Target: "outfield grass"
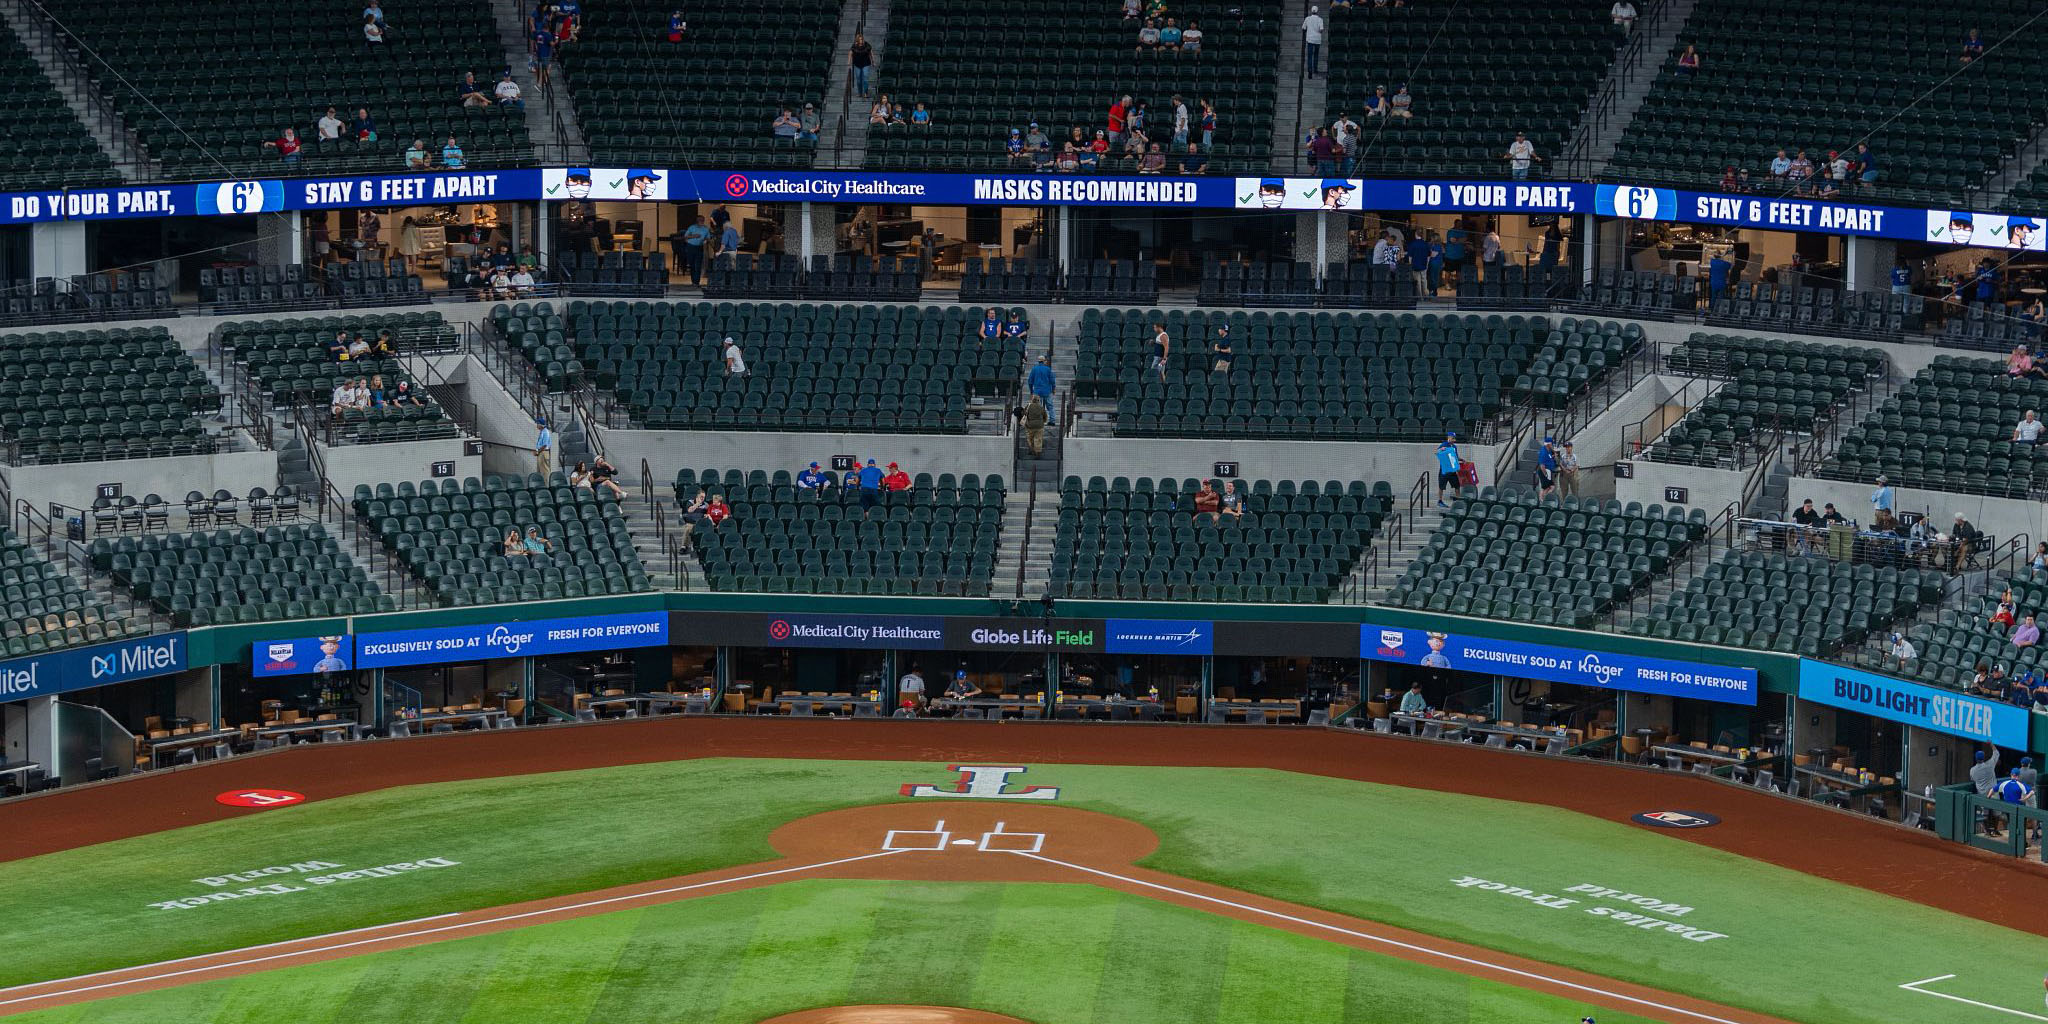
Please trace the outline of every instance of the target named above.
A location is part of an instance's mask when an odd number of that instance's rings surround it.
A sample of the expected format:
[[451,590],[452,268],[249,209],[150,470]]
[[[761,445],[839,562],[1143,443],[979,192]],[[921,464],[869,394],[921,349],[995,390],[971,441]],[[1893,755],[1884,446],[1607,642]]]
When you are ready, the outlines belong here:
[[[1020,781],[1062,787],[1061,803],[1125,816],[1152,826],[1163,842],[1146,866],[1814,1024],[1897,1024],[1954,1012],[2003,1016],[1900,991],[1900,983],[1951,972],[1968,973],[1972,998],[2032,1010],[2048,940],[1729,855],[1665,836],[1546,807],[1262,770],[1038,766]],[[947,781],[943,766],[859,762],[721,761],[680,762],[407,788],[316,803],[13,863],[0,873],[0,918],[9,922],[11,955],[0,962],[0,984],[18,983],[454,910],[471,909],[770,858],[765,836],[781,821],[835,807],[894,800],[900,783]],[[167,912],[147,904],[206,891],[193,878],[318,858],[358,867],[445,856],[461,866]],[[1465,875],[1554,894],[1581,883],[1638,893],[1695,908],[1667,918],[1729,936],[1701,944],[1587,914],[1596,900],[1561,909],[1450,882]]]
[[[999,1012],[1041,1024],[1240,1024],[1359,1021],[1411,1024],[1559,1024],[1589,1012],[1584,1004],[1084,885],[800,881],[763,889],[549,924],[406,950],[243,976],[17,1017],[24,1024],[162,1024],[166,1021],[275,1024],[284,1009],[295,1024],[434,1021],[746,1024],[813,1006],[896,1003],[961,1006]],[[1602,1023],[1643,1024],[1641,1017],[1598,1010]]]

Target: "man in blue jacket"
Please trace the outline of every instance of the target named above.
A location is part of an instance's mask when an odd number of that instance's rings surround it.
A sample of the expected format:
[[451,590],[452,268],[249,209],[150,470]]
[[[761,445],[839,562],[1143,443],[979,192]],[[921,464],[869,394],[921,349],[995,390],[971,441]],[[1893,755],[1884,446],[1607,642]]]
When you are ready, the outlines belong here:
[[869,458],[859,472],[860,503],[863,511],[863,519],[867,518],[871,509],[878,503],[881,491],[882,473],[875,459]]
[[1028,375],[1027,382],[1029,392],[1039,397],[1045,406],[1049,419],[1053,409],[1053,395],[1055,388],[1055,377],[1046,357],[1040,356]]

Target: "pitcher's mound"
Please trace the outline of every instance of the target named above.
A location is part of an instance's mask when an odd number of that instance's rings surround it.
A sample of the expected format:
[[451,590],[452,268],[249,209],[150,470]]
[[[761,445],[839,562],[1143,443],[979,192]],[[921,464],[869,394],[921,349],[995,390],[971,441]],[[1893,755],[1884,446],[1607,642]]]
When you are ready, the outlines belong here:
[[885,1005],[872,1005],[813,1009],[771,1018],[762,1024],[1030,1024],[1020,1019],[979,1010],[943,1007]]

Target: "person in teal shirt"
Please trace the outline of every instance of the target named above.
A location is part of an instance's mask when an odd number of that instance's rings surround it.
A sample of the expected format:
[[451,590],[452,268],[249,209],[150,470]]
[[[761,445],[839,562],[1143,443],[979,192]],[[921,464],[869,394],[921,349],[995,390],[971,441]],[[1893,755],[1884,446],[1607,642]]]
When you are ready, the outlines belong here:
[[465,156],[455,137],[451,134],[447,139],[441,154],[443,164],[446,169],[453,170],[462,170],[465,166]]
[[1437,461],[1439,493],[1438,507],[1447,508],[1447,494],[1456,490],[1460,485],[1461,456],[1456,443],[1456,433],[1448,432],[1444,441],[1437,446],[1435,453]]

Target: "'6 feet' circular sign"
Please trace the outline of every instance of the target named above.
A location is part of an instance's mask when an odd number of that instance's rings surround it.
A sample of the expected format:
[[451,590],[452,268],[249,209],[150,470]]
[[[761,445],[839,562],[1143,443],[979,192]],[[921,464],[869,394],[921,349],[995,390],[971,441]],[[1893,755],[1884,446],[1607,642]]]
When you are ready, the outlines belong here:
[[291,791],[268,789],[241,789],[221,793],[216,796],[216,802],[229,806],[262,809],[287,806],[304,802],[306,798],[303,794]]

